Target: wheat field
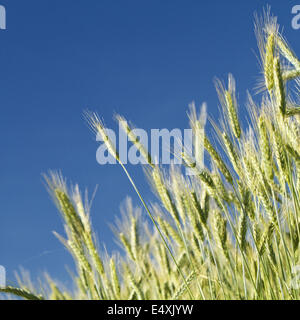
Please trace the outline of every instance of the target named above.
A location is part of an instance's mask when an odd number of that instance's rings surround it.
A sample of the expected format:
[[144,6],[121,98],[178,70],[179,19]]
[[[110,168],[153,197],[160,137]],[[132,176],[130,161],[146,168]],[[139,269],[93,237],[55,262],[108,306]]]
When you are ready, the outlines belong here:
[[[77,273],[73,275],[74,289],[70,291],[58,284],[48,274],[38,288],[19,280],[19,287],[0,288],[0,292],[30,300],[43,299],[65,300],[74,299],[119,300],[174,300],[178,299],[207,300],[298,300],[300,296],[295,270],[299,264],[300,216],[300,105],[300,62],[283,37],[276,18],[267,10],[262,17],[257,17],[255,27],[260,55],[261,73],[256,96],[248,96],[247,108],[250,120],[246,127],[240,120],[235,80],[231,74],[226,82],[215,81],[220,102],[222,115],[221,121],[211,121],[214,132],[204,136],[204,148],[208,160],[204,169],[199,167],[187,150],[178,155],[184,160],[184,166],[171,165],[166,169],[154,164],[146,149],[134,135],[129,126],[124,128],[130,141],[135,144],[148,163],[144,169],[158,199],[157,203],[147,203],[119,157],[116,147],[106,134],[104,126],[97,115],[89,112],[85,116],[91,128],[102,137],[110,153],[123,168],[141,203],[141,208],[134,208],[129,198],[127,202],[126,213],[114,231],[123,250],[109,255],[101,255],[90,222],[90,202],[84,198],[77,185],[70,186],[60,173],[53,172],[45,176],[48,188],[64,220],[65,235],[54,234],[73,255]],[[201,118],[205,115],[192,107],[189,114],[191,128],[196,136],[200,134]],[[190,176],[184,174],[184,167],[188,167],[195,174]],[[124,119],[117,115],[118,120]]]

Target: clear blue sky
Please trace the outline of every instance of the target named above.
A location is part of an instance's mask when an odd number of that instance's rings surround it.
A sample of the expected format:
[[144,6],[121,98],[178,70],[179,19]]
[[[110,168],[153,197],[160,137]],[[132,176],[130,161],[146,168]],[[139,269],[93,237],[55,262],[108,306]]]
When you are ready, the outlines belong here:
[[[254,0],[249,1],[133,0],[8,0],[0,0],[7,10],[7,31],[0,31],[0,139],[1,143],[0,174],[0,263],[7,268],[9,281],[13,279],[13,271],[22,266],[30,271],[34,278],[46,269],[55,277],[67,283],[66,265],[71,263],[69,255],[53,235],[53,229],[63,234],[62,221],[43,185],[41,174],[49,169],[61,169],[65,176],[92,192],[95,186],[99,185],[92,212],[92,221],[100,242],[104,242],[109,250],[115,249],[112,234],[108,225],[119,215],[119,206],[128,194],[132,196],[135,204],[139,203],[126,177],[118,166],[99,166],[95,158],[97,146],[93,136],[83,121],[82,111],[87,108],[98,111],[108,126],[117,128],[111,117],[117,111],[141,128],[187,128],[186,106],[193,100],[198,104],[206,100],[210,116],[217,118],[218,104],[213,82],[214,75],[224,79],[230,71],[236,77],[241,103],[245,102],[245,90],[254,87],[260,69],[255,54],[257,50],[253,26],[253,11],[261,12],[264,5],[270,3],[294,49],[300,53],[300,32],[291,28],[291,11],[294,1]],[[152,199],[151,192],[140,167],[129,167],[146,199]]]

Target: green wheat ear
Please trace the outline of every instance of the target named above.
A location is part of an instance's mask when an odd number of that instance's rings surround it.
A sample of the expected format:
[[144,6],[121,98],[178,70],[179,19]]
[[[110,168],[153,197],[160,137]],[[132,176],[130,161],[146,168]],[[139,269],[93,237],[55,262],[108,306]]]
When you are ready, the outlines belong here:
[[230,73],[228,83],[228,89],[225,93],[225,97],[226,105],[228,110],[228,114],[231,126],[235,137],[239,139],[241,136],[241,129],[238,117],[237,110],[237,104],[235,94],[236,87],[235,89],[235,81],[232,75]]
[[27,300],[43,300],[45,299],[41,296],[38,296],[23,288],[24,289],[19,288],[11,287],[10,286],[5,288],[0,288],[0,292],[14,295]]
[[265,80],[267,89],[271,92],[274,86],[274,77],[273,73],[274,57],[275,42],[275,38],[274,34],[270,34],[268,37],[266,46],[265,63],[264,68]]
[[276,42],[281,52],[286,59],[291,62],[296,69],[296,70],[300,70],[300,61],[288,46],[281,36],[279,36],[276,38]]
[[268,179],[273,180],[274,175],[273,174],[273,165],[272,152],[268,133],[266,125],[266,117],[262,115],[261,115],[259,119],[259,127],[258,125],[259,131],[259,138],[260,148],[262,152],[262,155],[263,165],[266,175]]
[[230,173],[228,168],[217,151],[214,148],[207,137],[205,135],[204,142],[204,146],[222,173],[229,183],[233,184],[233,179]]
[[141,154],[147,162],[153,169],[154,167],[154,165],[150,154],[143,145],[140,141],[138,137],[134,134],[133,130],[128,124],[126,120],[122,116],[118,115],[114,116],[121,126],[131,142],[135,145],[137,149]]
[[281,65],[279,57],[276,57],[274,61],[274,77],[275,91],[274,91],[276,99],[277,104],[282,116],[286,116],[286,95],[284,85],[284,83],[281,70]]

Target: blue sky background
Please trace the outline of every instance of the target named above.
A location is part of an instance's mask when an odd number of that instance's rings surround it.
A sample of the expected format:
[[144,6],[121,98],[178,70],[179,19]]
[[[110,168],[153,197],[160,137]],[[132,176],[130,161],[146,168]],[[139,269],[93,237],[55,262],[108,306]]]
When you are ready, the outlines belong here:
[[[87,108],[97,111],[105,120],[107,126],[118,129],[112,118],[114,112],[119,112],[138,126],[147,130],[154,128],[187,128],[188,123],[186,115],[187,106],[193,99],[198,104],[207,101],[209,114],[218,119],[218,103],[213,82],[215,76],[225,79],[230,71],[236,76],[241,105],[245,102],[245,89],[254,87],[260,70],[255,54],[258,52],[253,28],[253,12],[261,12],[264,5],[270,4],[295,51],[300,52],[300,32],[291,28],[291,8],[297,1],[253,0],[249,1],[133,0],[38,0],[1,0],[0,4],[5,5],[7,10],[7,31],[0,31],[0,132],[1,150],[0,165],[0,263],[6,267],[9,281],[13,281],[13,272],[21,266],[30,271],[34,278],[46,270],[59,280],[69,283],[65,265],[70,265],[72,260],[52,233],[53,229],[63,234],[62,221],[43,184],[41,174],[49,169],[61,169],[64,175],[92,193],[95,186],[99,185],[92,212],[92,221],[100,242],[104,241],[108,250],[116,249],[109,226],[119,214],[119,205],[128,194],[133,197],[134,204],[140,204],[126,177],[118,166],[99,166],[96,161],[97,142],[83,121],[82,112]],[[146,199],[153,199],[149,186],[143,176],[142,168],[128,166]]]

